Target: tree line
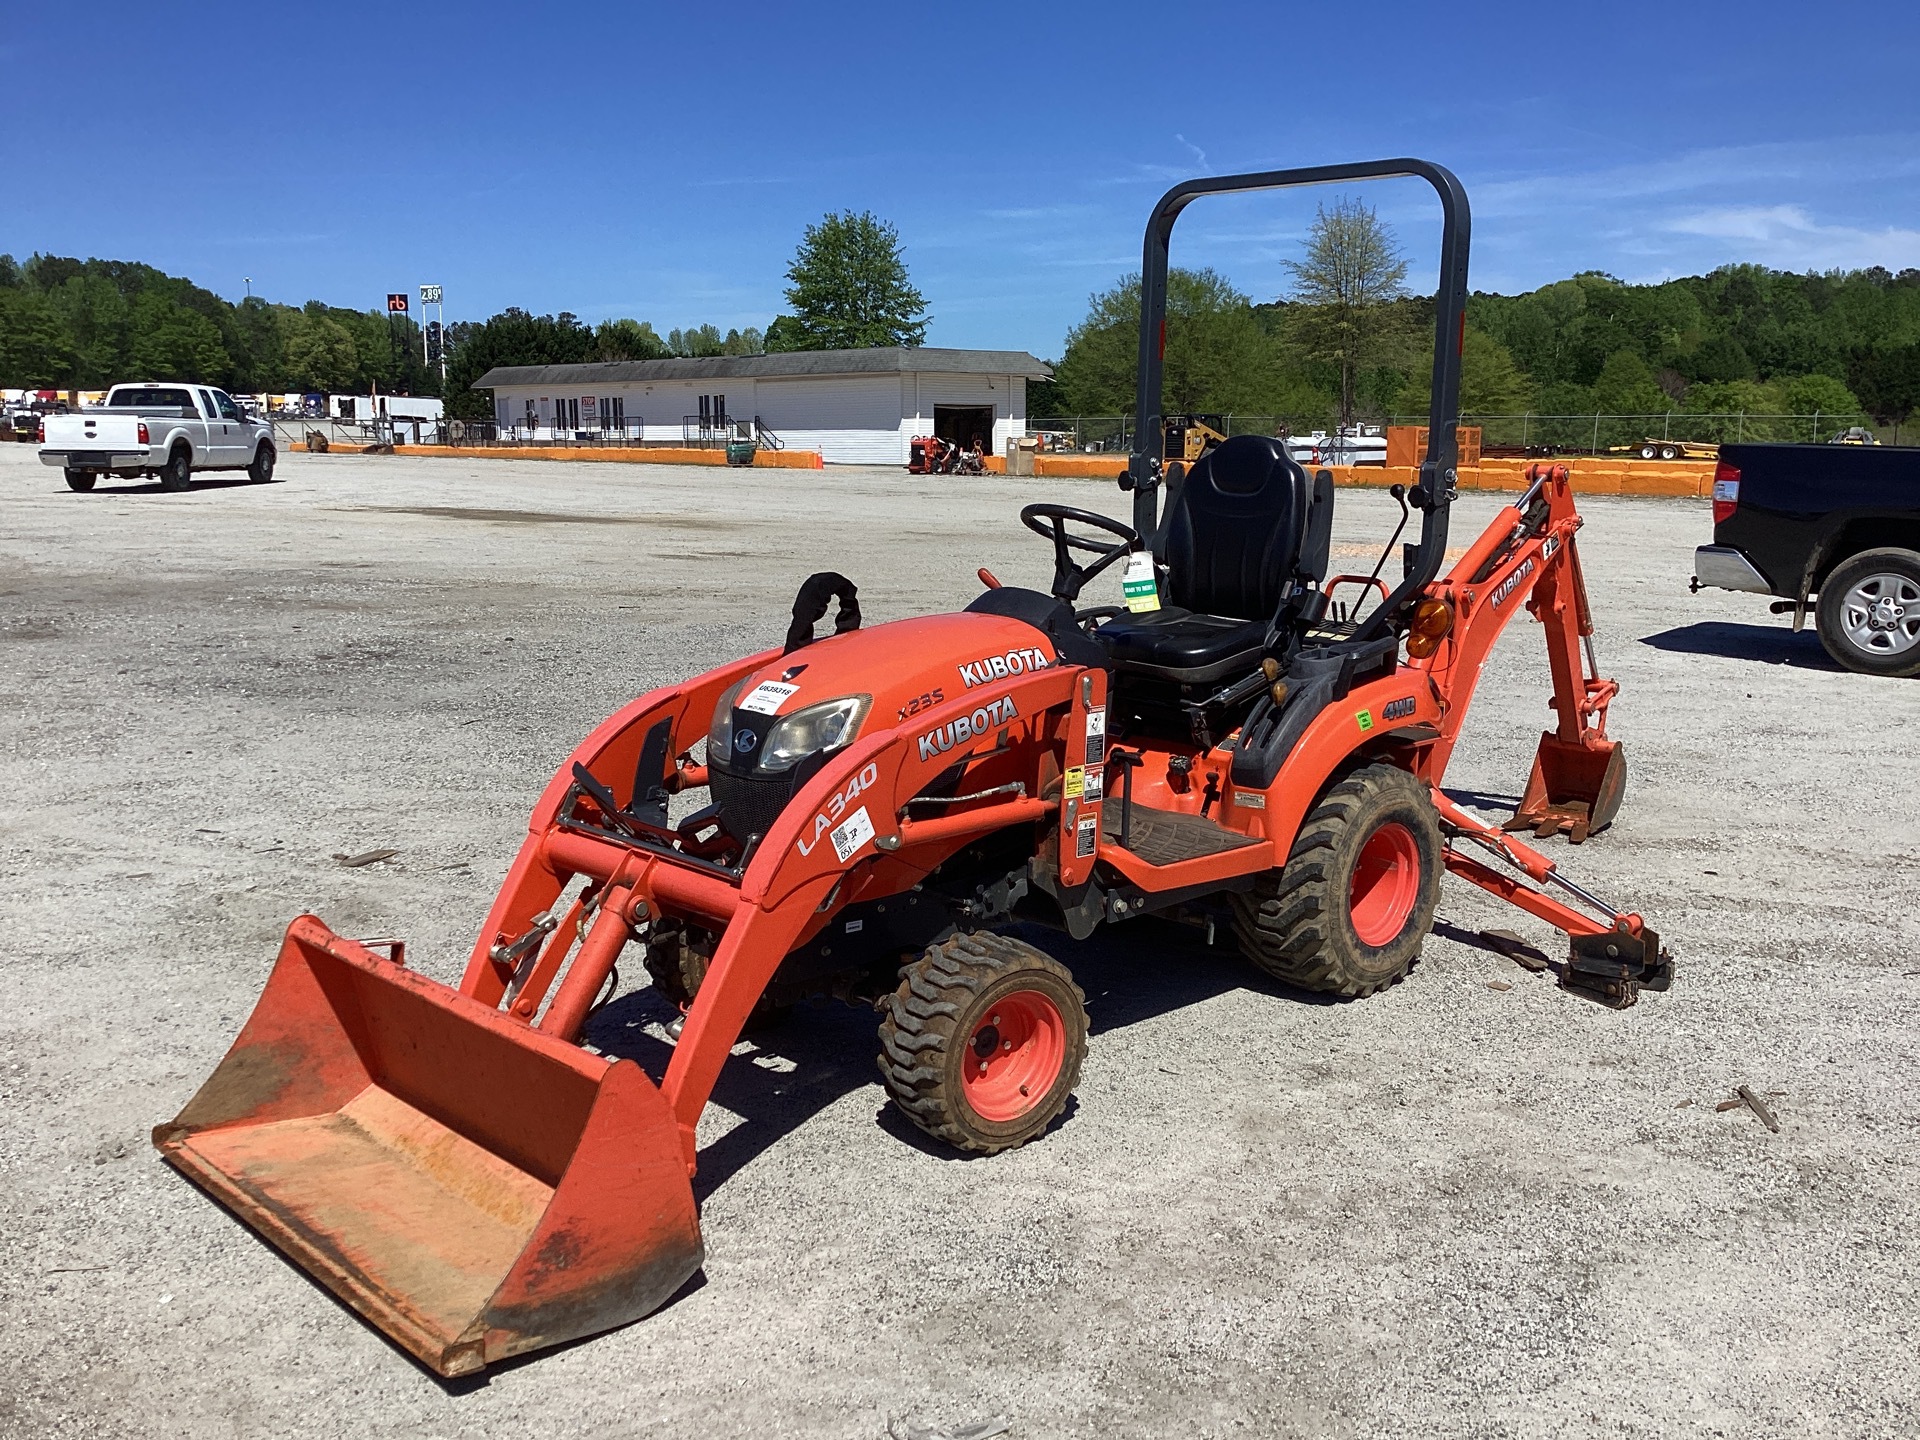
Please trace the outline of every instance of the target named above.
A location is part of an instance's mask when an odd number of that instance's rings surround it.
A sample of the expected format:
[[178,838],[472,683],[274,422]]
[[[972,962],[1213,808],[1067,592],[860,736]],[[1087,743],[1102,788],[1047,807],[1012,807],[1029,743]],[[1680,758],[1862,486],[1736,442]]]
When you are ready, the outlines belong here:
[[[1468,415],[1869,415],[1880,424],[1904,423],[1920,405],[1920,269],[1791,274],[1754,265],[1731,265],[1703,275],[1638,286],[1592,271],[1516,296],[1475,292],[1467,305],[1461,407]],[[1342,202],[1318,216],[1303,259],[1288,266],[1288,292],[1258,301],[1212,269],[1176,270],[1169,276],[1164,401],[1168,411],[1290,417],[1313,423],[1376,421],[1424,413],[1431,374],[1433,299],[1404,293],[1404,265],[1385,230],[1364,207]],[[1091,296],[1087,314],[1070,332],[1053,382],[1029,387],[1030,416],[1127,415],[1134,409],[1140,279],[1136,273]]]
[[[440,394],[440,367],[426,364],[420,326],[407,316],[342,308],[313,301],[298,307],[249,298],[237,303],[145,264],[36,254],[23,263],[0,254],[0,385],[12,388],[97,389],[132,378],[201,380],[240,393],[322,392]],[[768,351],[921,344],[928,324],[923,296],[910,284],[896,228],[869,213],[845,212],[808,226],[786,272],[789,307],[766,330],[701,325],[659,333],[650,322],[618,317],[590,327],[572,314],[536,315],[512,306],[482,322],[457,322],[446,327],[447,395],[452,412],[480,418],[490,411],[487,397],[470,392],[472,383],[494,366],[757,354]]]

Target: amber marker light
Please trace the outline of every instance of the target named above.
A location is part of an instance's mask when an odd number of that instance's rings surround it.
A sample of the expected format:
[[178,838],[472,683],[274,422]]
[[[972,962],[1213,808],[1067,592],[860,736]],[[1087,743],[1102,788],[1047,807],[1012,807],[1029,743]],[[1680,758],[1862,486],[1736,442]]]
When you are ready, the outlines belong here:
[[1407,641],[1407,654],[1413,658],[1425,658],[1433,654],[1441,641],[1451,630],[1454,619],[1453,607],[1442,599],[1430,598],[1421,601],[1415,609]]

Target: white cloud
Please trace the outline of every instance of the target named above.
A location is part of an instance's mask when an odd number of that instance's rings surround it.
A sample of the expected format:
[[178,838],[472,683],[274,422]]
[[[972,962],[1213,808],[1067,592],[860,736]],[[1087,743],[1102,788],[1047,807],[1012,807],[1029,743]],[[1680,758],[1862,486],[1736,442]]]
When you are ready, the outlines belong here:
[[1738,206],[1705,208],[1667,221],[1662,228],[1671,233],[1739,243],[1746,259],[1778,268],[1798,270],[1855,269],[1879,265],[1895,271],[1920,265],[1920,231],[1890,226],[1878,229],[1818,222],[1804,205]]

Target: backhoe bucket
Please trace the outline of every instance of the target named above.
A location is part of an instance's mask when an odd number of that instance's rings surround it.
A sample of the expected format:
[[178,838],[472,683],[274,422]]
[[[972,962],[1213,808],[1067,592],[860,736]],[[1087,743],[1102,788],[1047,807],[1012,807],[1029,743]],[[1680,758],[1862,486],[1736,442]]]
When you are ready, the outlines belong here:
[[372,1323],[442,1376],[469,1374],[505,1357],[591,1334],[640,1318],[663,1303],[701,1266],[703,1252],[685,1154],[670,1107],[640,1068],[559,1041],[338,936],[311,915],[291,924],[268,986],[230,1052],[177,1118],[153,1132],[161,1154]]
[[1576,845],[1612,822],[1624,796],[1625,774],[1624,750],[1619,742],[1590,736],[1581,740],[1564,740],[1547,731],[1542,738],[1521,804],[1504,827],[1507,831],[1528,830],[1543,838],[1565,831]]

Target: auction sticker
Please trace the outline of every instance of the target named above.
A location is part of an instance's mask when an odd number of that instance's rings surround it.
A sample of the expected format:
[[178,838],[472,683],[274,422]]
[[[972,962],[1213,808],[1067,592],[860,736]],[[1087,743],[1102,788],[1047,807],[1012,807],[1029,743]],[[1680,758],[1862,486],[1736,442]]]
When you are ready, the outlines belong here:
[[737,709],[773,716],[787,699],[798,692],[800,686],[772,681],[762,683],[735,703]]
[[875,830],[865,806],[860,806],[844,821],[830,832],[830,837],[839,860],[844,863],[875,837]]

